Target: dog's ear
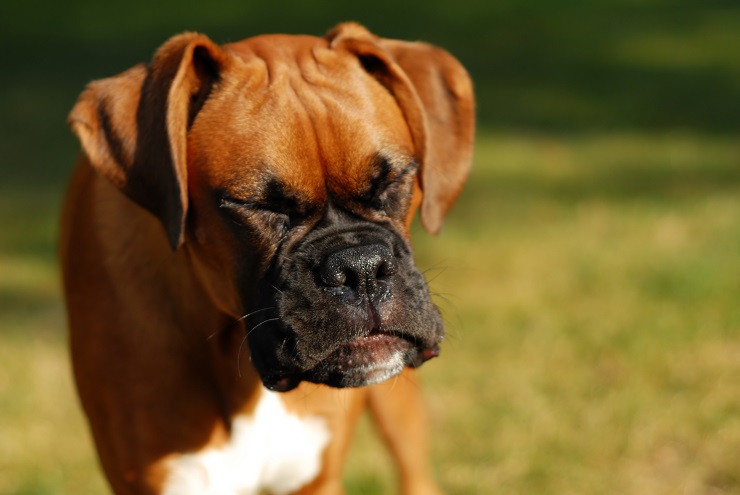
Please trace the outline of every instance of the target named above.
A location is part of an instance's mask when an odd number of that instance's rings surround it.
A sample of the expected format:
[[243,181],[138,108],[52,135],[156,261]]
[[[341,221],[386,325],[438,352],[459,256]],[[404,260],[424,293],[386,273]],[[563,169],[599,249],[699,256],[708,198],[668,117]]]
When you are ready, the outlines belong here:
[[327,35],[332,47],[347,49],[358,57],[364,68],[392,93],[399,105],[408,123],[421,167],[420,184],[423,194],[421,209],[421,220],[428,232],[438,233],[448,212],[461,190],[470,170],[474,137],[475,117],[472,83],[466,71],[460,63],[446,51],[425,43],[401,41],[379,38],[354,22],[340,25]]
[[230,56],[205,36],[187,32],[169,40],[157,51],[150,65],[139,65],[115,77],[92,82],[80,96],[69,117],[70,126],[79,138],[91,164],[131,199],[151,212],[162,222],[174,250],[183,243],[185,219],[188,205],[186,143],[188,129],[230,60]]

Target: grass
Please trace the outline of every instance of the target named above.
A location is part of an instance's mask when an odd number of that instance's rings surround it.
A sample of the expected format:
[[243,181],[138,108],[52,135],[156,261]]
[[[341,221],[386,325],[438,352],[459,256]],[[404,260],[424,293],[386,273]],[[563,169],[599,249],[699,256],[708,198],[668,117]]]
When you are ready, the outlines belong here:
[[[423,244],[436,259],[442,252],[454,257],[435,282],[449,293],[463,323],[449,345],[444,369],[429,367],[429,382],[446,384],[436,408],[443,424],[453,430],[440,473],[452,472],[461,441],[466,447],[455,476],[447,478],[453,493],[487,493],[493,486],[503,493],[740,493],[740,335],[739,282],[740,198],[739,148],[732,142],[677,135],[663,137],[599,136],[558,141],[504,137],[481,142],[478,175],[438,244]],[[481,223],[478,212],[486,212],[487,222]]]
[[[473,177],[439,238],[415,232],[417,256],[429,279],[448,322],[449,337],[441,358],[421,368],[433,426],[433,461],[438,478],[448,494],[674,494],[719,495],[740,494],[740,258],[740,145],[733,139],[690,133],[608,133],[554,137],[490,132],[480,135]],[[53,251],[60,187],[57,183],[33,195],[9,187],[0,194],[0,273],[0,494],[106,493],[71,384],[65,347],[64,322]],[[351,494],[388,494],[393,482],[390,466],[367,422],[362,423],[345,478]]]
[[[382,36],[427,40],[451,50],[474,76],[481,127],[472,179],[438,239],[416,231],[416,251],[448,320],[449,337],[441,358],[421,369],[432,418],[435,473],[448,494],[740,495],[740,160],[740,58],[740,9],[734,0],[602,0],[583,2],[444,0],[407,1],[381,0],[367,4],[299,0],[282,10],[269,3],[217,0],[200,7],[183,2],[133,0],[123,9],[85,0],[51,4],[31,0],[0,5],[0,64],[7,69],[0,80],[0,300],[0,494],[106,493],[71,383],[55,254],[59,202],[78,145],[64,129],[64,118],[86,81],[114,74],[150,57],[155,47],[176,31],[199,30],[221,43],[264,32],[322,33],[338,22],[354,18]],[[391,468],[367,421],[362,423],[345,478],[350,494],[389,494],[394,483]]]

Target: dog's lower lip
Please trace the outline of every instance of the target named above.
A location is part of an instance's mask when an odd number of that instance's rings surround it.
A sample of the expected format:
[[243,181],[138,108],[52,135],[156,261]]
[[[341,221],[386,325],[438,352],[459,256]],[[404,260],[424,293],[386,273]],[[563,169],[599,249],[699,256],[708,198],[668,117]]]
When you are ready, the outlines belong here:
[[297,379],[291,375],[288,374],[284,375],[277,375],[269,377],[264,380],[265,385],[269,390],[277,392],[286,392],[291,390],[297,387],[300,382],[300,379]]
[[381,362],[390,355],[396,352],[406,353],[414,346],[413,341],[396,333],[379,330],[374,330],[367,335],[356,338],[338,349],[327,358],[327,362],[330,362],[342,369],[349,369],[358,366],[368,366],[375,362]]
[[424,349],[420,351],[419,355],[423,362],[436,357],[440,356],[440,349],[438,345],[433,347]]
[[359,337],[345,345],[345,348],[362,348],[368,346],[393,346],[412,347],[416,346],[416,340],[400,332],[396,332],[381,330],[372,330],[368,335]]

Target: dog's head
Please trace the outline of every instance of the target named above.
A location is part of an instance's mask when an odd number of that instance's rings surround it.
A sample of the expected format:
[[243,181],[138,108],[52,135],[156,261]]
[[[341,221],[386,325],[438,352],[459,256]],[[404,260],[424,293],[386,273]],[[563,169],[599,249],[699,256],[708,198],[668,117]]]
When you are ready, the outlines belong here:
[[194,268],[219,308],[244,322],[253,363],[268,388],[288,391],[304,379],[339,387],[372,384],[399,373],[404,366],[417,366],[437,354],[444,329],[423,277],[415,267],[409,243],[409,227],[417,207],[426,230],[437,232],[468,174],[473,142],[473,100],[470,80],[461,65],[446,52],[426,44],[380,39],[356,24],[343,24],[325,37],[265,35],[220,48],[203,35],[187,34],[173,38],[158,51],[150,65],[136,67],[116,77],[92,83],[73,109],[70,120],[92,164],[131,198],[160,219],[172,247],[187,249]]

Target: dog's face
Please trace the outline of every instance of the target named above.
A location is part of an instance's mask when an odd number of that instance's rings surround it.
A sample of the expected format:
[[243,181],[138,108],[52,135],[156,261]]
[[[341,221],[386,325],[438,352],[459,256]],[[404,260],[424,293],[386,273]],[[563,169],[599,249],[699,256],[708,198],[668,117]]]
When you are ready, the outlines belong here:
[[[242,304],[252,361],[268,387],[285,391],[303,380],[326,383],[337,387],[367,385],[400,373],[404,365],[415,366],[436,355],[444,331],[424,280],[414,264],[408,241],[407,225],[418,167],[407,122],[391,94],[361,67],[356,58],[339,55],[322,46],[310,47],[330,63],[308,62],[305,44],[279,43],[291,55],[271,62],[273,67],[249,71],[249,83],[239,91],[227,91],[208,99],[195,121],[189,137],[192,231],[195,235],[185,244],[193,246],[201,258],[223,257],[222,276],[233,277]],[[227,253],[209,250],[218,243],[230,247]],[[239,115],[247,115],[255,122],[240,126]]]
[[[176,179],[184,203],[180,215],[181,231],[163,219],[174,245],[183,243],[208,289],[224,310],[243,320],[252,360],[267,388],[288,391],[304,380],[340,387],[374,384],[398,373],[406,366],[417,366],[438,354],[443,334],[442,323],[425,281],[415,265],[409,243],[409,226],[419,202],[427,212],[424,224],[436,231],[467,173],[467,163],[457,166],[447,177],[435,178],[431,153],[468,163],[472,139],[472,94],[467,109],[458,102],[447,103],[434,118],[442,121],[449,114],[466,114],[450,117],[446,132],[462,135],[463,152],[436,149],[433,125],[426,122],[425,105],[436,98],[449,99],[456,89],[441,83],[449,72],[441,69],[414,80],[390,56],[400,47],[380,47],[380,40],[355,26],[345,26],[326,39],[267,35],[229,46],[227,52],[203,43],[190,51],[187,132],[180,148],[186,155],[186,170]],[[441,95],[427,96],[436,90],[417,90],[430,77]],[[180,61],[175,82],[183,70]],[[467,127],[453,124],[461,118]]]

